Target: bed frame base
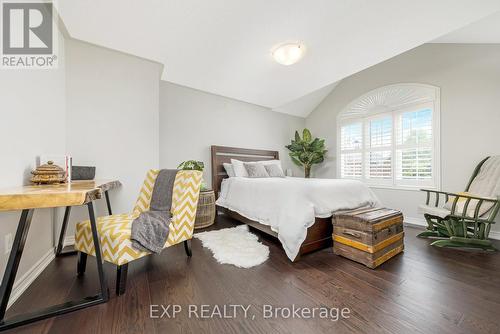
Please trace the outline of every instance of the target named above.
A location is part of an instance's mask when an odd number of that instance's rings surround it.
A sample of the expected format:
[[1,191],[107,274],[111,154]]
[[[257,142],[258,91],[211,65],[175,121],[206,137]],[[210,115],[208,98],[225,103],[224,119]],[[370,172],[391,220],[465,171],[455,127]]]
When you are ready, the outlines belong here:
[[[298,254],[294,261],[297,262],[301,256],[315,251],[333,246],[332,237],[333,229],[331,217],[328,218],[315,218],[315,223],[308,228],[306,239],[304,241],[301,246]],[[270,227],[249,219],[231,210],[218,206],[216,211],[221,212],[236,220],[246,224],[262,232],[275,238],[278,237],[276,232],[272,231]]]

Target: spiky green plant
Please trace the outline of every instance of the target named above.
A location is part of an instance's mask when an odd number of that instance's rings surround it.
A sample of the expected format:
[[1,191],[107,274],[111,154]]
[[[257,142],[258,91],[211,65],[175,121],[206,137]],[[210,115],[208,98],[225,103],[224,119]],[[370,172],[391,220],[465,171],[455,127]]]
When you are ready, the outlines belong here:
[[310,178],[310,171],[313,164],[317,164],[323,162],[327,151],[325,147],[324,140],[317,138],[313,139],[309,130],[306,127],[303,131],[301,138],[297,130],[295,133],[295,139],[291,139],[291,144],[285,147],[290,151],[289,155],[294,163],[304,168],[304,174],[305,178]]

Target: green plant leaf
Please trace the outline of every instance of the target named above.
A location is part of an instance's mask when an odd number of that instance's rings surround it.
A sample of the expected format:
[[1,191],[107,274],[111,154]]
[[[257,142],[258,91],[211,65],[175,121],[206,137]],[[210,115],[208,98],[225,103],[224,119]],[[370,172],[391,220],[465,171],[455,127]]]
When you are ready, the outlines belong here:
[[303,166],[303,164],[295,157],[290,155],[291,159],[295,164],[299,166]]
[[300,142],[301,140],[300,136],[298,132],[299,131],[295,131],[295,140],[296,142]]
[[292,151],[298,151],[303,149],[302,145],[301,145],[297,143],[292,143],[290,146],[289,144],[287,148]]
[[311,141],[312,137],[310,132],[306,127],[303,131],[303,139],[304,141],[309,143]]
[[318,151],[321,150],[322,147],[321,142],[318,138],[315,138],[310,145],[312,150],[314,151]]
[[316,155],[312,161],[312,164],[316,164],[321,163],[324,161],[324,156],[322,155],[317,155],[317,157]]
[[310,164],[310,163],[312,159],[312,152],[302,152],[301,154],[300,152],[299,159],[300,161],[305,164]]

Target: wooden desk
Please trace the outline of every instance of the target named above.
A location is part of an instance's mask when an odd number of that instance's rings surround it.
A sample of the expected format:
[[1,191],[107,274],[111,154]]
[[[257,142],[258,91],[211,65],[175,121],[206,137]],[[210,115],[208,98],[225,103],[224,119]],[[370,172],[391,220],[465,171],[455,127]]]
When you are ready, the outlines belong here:
[[[69,184],[47,185],[33,185],[0,190],[0,211],[7,211],[22,210],[21,216],[0,288],[0,331],[19,326],[39,320],[77,310],[105,302],[109,299],[109,294],[103,266],[102,257],[93,204],[94,200],[102,198],[103,192],[106,198],[109,213],[111,213],[108,191],[121,185],[119,181],[75,181]],[[18,315],[10,319],[5,319],[5,313],[24,248],[34,210],[40,208],[66,207],[66,210],[57,252],[61,252],[64,235],[71,207],[81,205],[87,205],[96,255],[96,260],[101,291],[97,295],[87,297],[81,300],[71,301],[27,314]]]
[[10,188],[0,190],[0,211],[9,211],[38,208],[50,208],[83,205],[96,199],[101,198],[100,193],[108,191],[121,185],[120,181],[95,180],[90,181],[76,181],[66,184],[44,185],[33,185]]

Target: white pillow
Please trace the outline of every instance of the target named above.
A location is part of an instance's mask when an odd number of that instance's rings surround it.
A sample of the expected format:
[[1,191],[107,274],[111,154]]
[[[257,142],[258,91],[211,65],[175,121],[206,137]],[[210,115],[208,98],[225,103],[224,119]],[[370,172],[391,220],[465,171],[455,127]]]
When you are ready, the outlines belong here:
[[231,159],[231,163],[236,177],[248,177],[248,173],[242,161],[234,159]]
[[235,173],[234,170],[233,165],[229,163],[223,163],[223,166],[226,172],[229,177],[235,177]]
[[263,165],[265,169],[269,176],[270,177],[280,177],[284,178],[285,176],[285,175],[280,164],[265,164],[267,165]]
[[265,168],[265,165],[261,163],[249,162],[245,162],[244,165],[247,171],[249,179],[250,178],[260,178],[269,177],[269,175]]

